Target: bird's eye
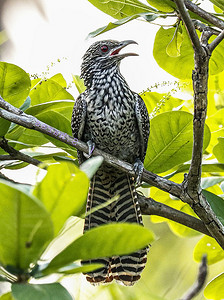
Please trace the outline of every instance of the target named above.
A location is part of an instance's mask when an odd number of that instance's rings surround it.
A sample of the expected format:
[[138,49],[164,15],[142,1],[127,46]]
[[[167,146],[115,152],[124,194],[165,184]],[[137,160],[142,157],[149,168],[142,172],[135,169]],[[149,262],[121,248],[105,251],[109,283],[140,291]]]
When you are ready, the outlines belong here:
[[102,45],[101,47],[101,51],[105,53],[109,50],[108,46],[106,45]]

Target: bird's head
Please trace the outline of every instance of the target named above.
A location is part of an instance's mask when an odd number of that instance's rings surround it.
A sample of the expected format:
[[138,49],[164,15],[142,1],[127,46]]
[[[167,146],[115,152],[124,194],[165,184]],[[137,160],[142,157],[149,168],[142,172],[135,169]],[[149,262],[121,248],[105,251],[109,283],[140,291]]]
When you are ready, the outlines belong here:
[[132,40],[126,40],[121,42],[113,40],[104,40],[93,43],[86,52],[83,57],[83,62],[81,66],[81,78],[83,78],[86,86],[88,86],[94,73],[102,71],[106,69],[109,69],[115,66],[119,66],[120,61],[124,58],[130,56],[136,56],[139,54],[131,53],[120,53],[120,50],[130,44],[138,44]]

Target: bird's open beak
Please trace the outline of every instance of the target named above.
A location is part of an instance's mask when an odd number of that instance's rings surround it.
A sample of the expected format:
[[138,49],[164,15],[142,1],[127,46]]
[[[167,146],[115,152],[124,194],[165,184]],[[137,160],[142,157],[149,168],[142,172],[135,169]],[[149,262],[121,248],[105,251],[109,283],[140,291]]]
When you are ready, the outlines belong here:
[[138,54],[134,53],[122,53],[121,55],[120,50],[123,49],[125,47],[130,44],[138,44],[138,43],[132,40],[126,40],[121,42],[120,42],[118,46],[117,47],[112,49],[111,52],[109,56],[112,57],[116,57],[120,59],[123,59],[124,57],[131,56],[138,56]]

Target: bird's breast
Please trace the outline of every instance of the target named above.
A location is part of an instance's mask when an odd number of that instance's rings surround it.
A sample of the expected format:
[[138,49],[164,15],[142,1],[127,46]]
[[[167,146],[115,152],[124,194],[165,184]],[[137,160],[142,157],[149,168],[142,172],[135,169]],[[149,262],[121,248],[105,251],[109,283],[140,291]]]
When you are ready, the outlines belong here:
[[138,151],[138,130],[135,112],[135,103],[134,99],[130,98],[128,94],[123,92],[116,95],[113,91],[107,93],[99,92],[95,98],[95,99],[87,102],[87,126],[86,130],[87,134],[85,139],[90,139],[94,141],[97,147],[118,157],[119,158],[127,160],[134,160],[129,156]]

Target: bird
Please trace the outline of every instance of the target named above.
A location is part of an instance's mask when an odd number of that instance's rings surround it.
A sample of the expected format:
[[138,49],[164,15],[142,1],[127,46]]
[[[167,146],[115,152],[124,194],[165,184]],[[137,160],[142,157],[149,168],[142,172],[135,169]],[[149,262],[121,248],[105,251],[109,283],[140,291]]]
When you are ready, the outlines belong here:
[[[138,55],[134,53],[120,53],[122,49],[128,45],[137,43],[132,40],[119,41],[113,40],[102,40],[92,44],[84,54],[81,66],[81,77],[86,87],[85,91],[79,95],[75,102],[72,114],[71,124],[73,136],[87,143],[89,151],[87,158],[83,152],[77,150],[78,160],[81,165],[92,153],[95,147],[120,159],[132,164],[136,174],[137,179],[105,163],[102,164],[91,180],[88,194],[84,227],[84,232],[101,225],[114,222],[121,223],[125,222],[143,225],[141,212],[137,198],[136,183],[140,183],[143,170],[143,164],[146,153],[150,128],[149,117],[145,104],[141,97],[130,89],[120,70],[120,63],[123,58]],[[148,246],[131,254],[97,259],[82,262],[82,264],[93,263],[101,263],[105,266],[91,272],[85,273],[87,281],[94,285],[108,283],[114,280],[121,284],[128,286],[134,285],[140,278],[147,261]],[[105,203],[116,195],[120,196],[117,200],[97,210],[92,210],[97,206]]]

